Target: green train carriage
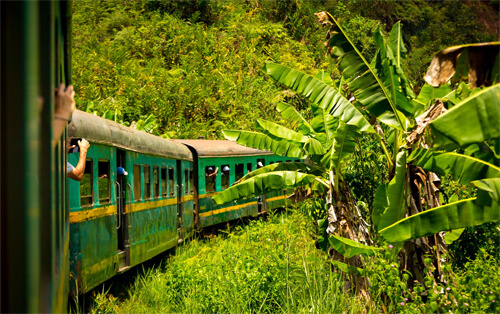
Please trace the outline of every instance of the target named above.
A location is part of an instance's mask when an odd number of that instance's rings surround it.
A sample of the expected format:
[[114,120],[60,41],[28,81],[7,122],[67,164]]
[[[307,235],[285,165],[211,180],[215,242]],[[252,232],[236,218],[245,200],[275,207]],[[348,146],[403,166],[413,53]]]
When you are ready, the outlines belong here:
[[[275,155],[270,152],[246,147],[227,140],[180,140],[174,140],[188,146],[193,154],[194,164],[196,165],[194,174],[197,179],[195,183],[195,204],[196,222],[201,228],[244,217],[254,216],[275,208],[285,207],[287,195],[285,191],[277,191],[268,193],[260,197],[255,197],[238,200],[228,204],[216,205],[211,198],[237,181],[245,175],[257,169],[257,163],[261,162],[263,166],[277,162],[292,162],[288,158]],[[213,177],[207,177],[207,168],[218,169],[217,175]],[[221,175],[225,166],[229,168],[228,175]]]
[[[70,232],[71,288],[74,294],[85,293],[104,281],[173,247],[181,240],[192,235],[194,222],[193,203],[193,166],[191,152],[184,145],[126,127],[114,122],[80,111],[75,111],[69,130],[70,137],[86,139],[92,144],[88,151],[84,176],[82,182],[70,181]],[[117,181],[117,166],[127,169],[128,175]],[[78,161],[79,153],[72,153],[69,157],[69,162],[75,165]]]

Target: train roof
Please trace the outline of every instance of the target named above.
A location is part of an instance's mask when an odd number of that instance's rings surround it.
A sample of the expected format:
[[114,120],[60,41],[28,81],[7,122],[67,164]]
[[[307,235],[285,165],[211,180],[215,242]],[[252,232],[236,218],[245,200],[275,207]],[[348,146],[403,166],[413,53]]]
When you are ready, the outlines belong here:
[[187,145],[195,149],[197,153],[200,158],[216,157],[227,156],[244,156],[267,155],[271,155],[273,152],[251,148],[240,145],[232,141],[226,140],[200,140],[178,139],[173,140],[175,141]]
[[165,156],[175,159],[188,160],[193,161],[192,153],[187,147],[179,143],[127,127],[110,120],[104,119],[92,114],[76,110],[73,114],[71,123],[68,126],[69,136],[77,138],[78,137],[84,138],[92,142],[108,145],[137,152]]

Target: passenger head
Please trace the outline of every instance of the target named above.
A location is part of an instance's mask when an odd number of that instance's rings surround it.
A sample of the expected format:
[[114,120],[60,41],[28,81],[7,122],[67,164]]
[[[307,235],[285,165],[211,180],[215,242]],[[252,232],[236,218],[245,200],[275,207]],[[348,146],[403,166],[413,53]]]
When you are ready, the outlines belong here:
[[122,176],[127,176],[128,174],[128,172],[122,167],[118,167],[117,170],[117,180],[120,180],[124,177]]

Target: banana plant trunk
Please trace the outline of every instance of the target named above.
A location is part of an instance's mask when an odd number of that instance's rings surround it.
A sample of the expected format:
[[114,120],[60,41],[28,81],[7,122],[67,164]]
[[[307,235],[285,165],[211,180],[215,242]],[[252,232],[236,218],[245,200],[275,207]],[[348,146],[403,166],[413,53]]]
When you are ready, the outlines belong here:
[[[399,263],[400,269],[404,269],[412,274],[407,284],[409,288],[412,288],[416,282],[425,283],[425,277],[430,277],[436,279],[432,282],[438,283],[442,283],[444,279],[441,264],[445,261],[444,254],[447,250],[443,231],[432,236],[420,238],[405,242],[402,249],[399,254]],[[440,179],[434,172],[425,172],[422,168],[412,165],[408,165],[407,175],[409,190],[407,213],[408,216],[416,214],[426,210],[440,206]],[[424,263],[426,259],[431,262]]]
[[[338,177],[336,181],[332,170],[329,181],[330,187],[327,193],[328,219],[328,224],[327,233],[330,235],[336,235],[361,243],[371,245],[371,240],[369,236],[368,224],[363,219],[348,185]],[[357,274],[350,274],[345,278],[344,287],[344,292],[354,293],[368,298],[368,287],[366,278]],[[354,267],[363,268],[363,262],[360,256],[356,255],[348,259],[332,248],[329,252],[331,259],[342,262]]]

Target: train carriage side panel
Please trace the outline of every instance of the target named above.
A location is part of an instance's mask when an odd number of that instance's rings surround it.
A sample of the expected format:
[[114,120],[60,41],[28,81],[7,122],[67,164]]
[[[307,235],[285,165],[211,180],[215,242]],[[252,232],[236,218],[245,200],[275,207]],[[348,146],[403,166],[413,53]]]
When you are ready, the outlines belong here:
[[132,187],[132,196],[128,201],[126,208],[131,217],[128,222],[130,250],[130,266],[136,265],[176,245],[178,237],[177,228],[177,192],[171,183],[162,184],[164,175],[167,183],[177,174],[176,161],[160,157],[131,152],[128,152],[130,163],[129,179]]
[[[100,144],[92,143],[87,154],[87,162],[84,177],[81,182],[70,180],[70,232],[71,288],[74,294],[86,292],[112,276],[117,272],[117,261],[116,252],[117,234],[116,230],[117,222],[117,207],[115,194],[116,192],[114,183],[116,176],[116,172],[112,170],[111,165],[115,164],[115,148]],[[78,164],[79,153],[69,154],[69,162],[74,165]]]

